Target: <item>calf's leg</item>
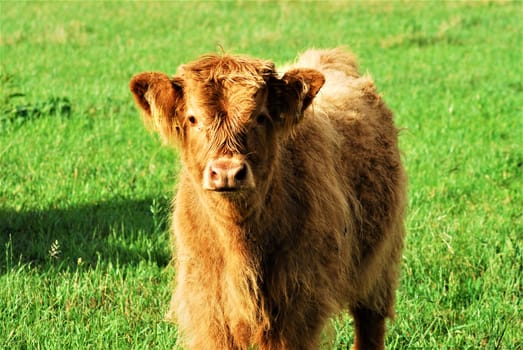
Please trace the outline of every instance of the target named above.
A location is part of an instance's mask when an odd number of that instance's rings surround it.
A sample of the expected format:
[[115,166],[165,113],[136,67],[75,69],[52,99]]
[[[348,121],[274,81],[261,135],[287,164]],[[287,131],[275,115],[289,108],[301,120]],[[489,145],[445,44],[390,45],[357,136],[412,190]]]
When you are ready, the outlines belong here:
[[385,317],[377,312],[364,307],[358,307],[351,310],[354,318],[355,326],[355,342],[352,350],[384,350],[385,321]]

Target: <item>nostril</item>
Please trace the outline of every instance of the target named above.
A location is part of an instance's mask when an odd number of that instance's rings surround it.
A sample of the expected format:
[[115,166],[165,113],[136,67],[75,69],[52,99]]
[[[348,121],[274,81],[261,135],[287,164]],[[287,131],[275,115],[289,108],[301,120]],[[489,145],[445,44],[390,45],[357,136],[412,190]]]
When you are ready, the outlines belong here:
[[210,179],[214,181],[218,179],[219,175],[218,172],[213,169],[211,169],[210,172]]
[[237,181],[242,181],[246,179],[247,175],[247,166],[244,164],[242,164],[240,169],[238,170],[234,176],[234,179]]

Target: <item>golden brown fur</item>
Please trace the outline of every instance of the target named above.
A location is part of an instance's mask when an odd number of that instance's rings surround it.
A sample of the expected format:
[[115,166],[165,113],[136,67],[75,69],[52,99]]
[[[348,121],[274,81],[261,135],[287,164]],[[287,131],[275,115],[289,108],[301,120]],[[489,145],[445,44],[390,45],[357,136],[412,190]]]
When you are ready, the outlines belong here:
[[260,349],[317,349],[320,334],[329,317],[345,309],[349,310],[355,318],[356,338],[355,349],[382,349],[384,345],[385,317],[393,317],[394,299],[404,234],[403,221],[406,181],[397,145],[397,133],[391,113],[380,98],[370,78],[360,76],[353,56],[342,49],[308,51],[285,72],[277,72],[271,62],[244,57],[209,55],[182,67],[172,79],[161,73],[143,73],[133,78],[131,86],[137,104],[165,140],[180,147],[183,165],[174,206],[173,223],[177,281],[170,308],[182,332],[184,345],[189,349],[248,349],[251,344]]

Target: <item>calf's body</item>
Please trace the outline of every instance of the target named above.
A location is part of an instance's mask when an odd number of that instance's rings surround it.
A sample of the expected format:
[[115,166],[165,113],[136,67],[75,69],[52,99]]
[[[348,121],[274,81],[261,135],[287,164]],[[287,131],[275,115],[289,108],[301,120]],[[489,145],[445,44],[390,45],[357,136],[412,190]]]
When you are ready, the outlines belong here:
[[263,349],[318,349],[321,332],[329,317],[345,309],[350,311],[355,320],[355,349],[382,349],[384,345],[385,319],[393,316],[394,298],[403,241],[406,180],[397,145],[397,134],[392,115],[379,96],[370,78],[359,76],[353,56],[341,49],[308,51],[292,66],[279,73],[271,62],[238,56],[205,56],[190,64],[181,66],[172,79],[160,73],[143,73],[132,78],[131,87],[135,100],[149,122],[159,131],[165,140],[178,146],[181,151],[182,165],[172,219],[177,280],[171,303],[171,312],[179,326],[184,344],[188,349],[248,349],[250,345]]

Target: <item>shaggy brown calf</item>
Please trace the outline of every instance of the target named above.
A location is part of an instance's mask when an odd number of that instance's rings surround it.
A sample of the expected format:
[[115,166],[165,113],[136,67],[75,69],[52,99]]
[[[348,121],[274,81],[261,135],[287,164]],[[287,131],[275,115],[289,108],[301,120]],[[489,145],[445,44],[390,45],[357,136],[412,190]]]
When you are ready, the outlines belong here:
[[356,336],[355,349],[382,349],[384,345],[385,319],[392,316],[404,232],[403,221],[406,181],[397,145],[397,134],[392,115],[379,96],[370,78],[360,76],[352,55],[340,49],[306,52],[295,65],[280,74],[269,61],[237,56],[205,56],[192,63],[181,66],[173,78],[160,73],[142,73],[133,78],[130,85],[137,105],[166,141],[180,147],[182,164],[173,217],[177,282],[170,306],[189,349],[248,349],[251,344],[260,349],[314,349],[319,346],[320,334],[330,316],[346,308],[354,315]]

